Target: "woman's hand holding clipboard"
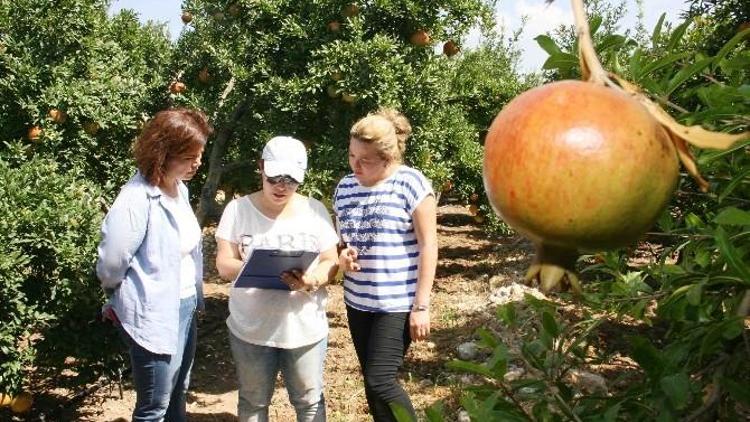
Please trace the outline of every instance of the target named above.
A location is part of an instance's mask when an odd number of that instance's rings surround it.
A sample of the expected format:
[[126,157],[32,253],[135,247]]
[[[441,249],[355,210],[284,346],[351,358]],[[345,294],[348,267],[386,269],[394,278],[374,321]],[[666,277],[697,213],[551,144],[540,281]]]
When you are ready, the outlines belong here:
[[[307,277],[305,273],[318,256],[317,252],[297,250],[289,251],[270,249],[254,249],[242,268],[233,285],[236,288],[257,288],[283,290],[298,290],[314,284],[313,277]],[[282,273],[286,273],[283,280]]]

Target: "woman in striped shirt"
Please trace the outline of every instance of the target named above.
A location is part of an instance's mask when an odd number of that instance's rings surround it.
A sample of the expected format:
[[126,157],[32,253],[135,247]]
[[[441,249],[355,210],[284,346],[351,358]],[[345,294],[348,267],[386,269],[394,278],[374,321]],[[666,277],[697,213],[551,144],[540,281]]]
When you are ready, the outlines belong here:
[[351,334],[365,380],[365,391],[371,413],[376,421],[396,421],[392,408],[401,407],[417,419],[410,399],[395,377],[411,341],[425,340],[430,330],[429,300],[437,262],[436,201],[430,183],[421,172],[402,164],[406,141],[412,128],[403,114],[391,109],[382,109],[359,120],[350,130],[349,163],[353,173],[344,177],[337,186],[334,196],[334,207],[341,239],[345,247],[340,254],[340,264],[345,273],[344,285],[347,314]]

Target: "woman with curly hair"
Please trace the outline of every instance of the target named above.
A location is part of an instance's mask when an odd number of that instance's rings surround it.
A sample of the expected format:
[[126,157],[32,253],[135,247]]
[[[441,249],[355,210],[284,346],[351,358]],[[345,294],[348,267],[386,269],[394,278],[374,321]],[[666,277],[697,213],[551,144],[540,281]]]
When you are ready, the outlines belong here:
[[104,317],[116,324],[129,350],[136,393],[136,401],[132,421],[186,421],[186,394],[196,348],[196,310],[203,307],[202,284],[203,276],[200,227],[190,205],[188,191],[183,181],[190,180],[197,172],[207,138],[212,131],[203,112],[186,109],[172,109],[159,112],[147,125],[132,148],[138,171],[121,189],[102,225],[102,239],[98,248],[97,274],[109,299],[103,310]]

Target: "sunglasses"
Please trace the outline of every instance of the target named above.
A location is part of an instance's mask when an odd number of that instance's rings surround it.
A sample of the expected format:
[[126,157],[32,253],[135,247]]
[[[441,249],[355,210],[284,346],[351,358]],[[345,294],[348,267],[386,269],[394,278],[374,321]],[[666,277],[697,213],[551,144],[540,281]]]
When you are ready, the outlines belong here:
[[266,176],[266,180],[269,184],[273,185],[277,185],[282,183],[286,186],[293,187],[300,184],[295,179],[288,175],[280,175],[272,177]]

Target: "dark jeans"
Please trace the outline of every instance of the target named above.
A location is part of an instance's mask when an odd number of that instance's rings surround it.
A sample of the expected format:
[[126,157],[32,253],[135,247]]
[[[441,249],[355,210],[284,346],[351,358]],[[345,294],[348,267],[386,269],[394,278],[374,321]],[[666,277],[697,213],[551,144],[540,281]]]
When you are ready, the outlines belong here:
[[397,371],[402,366],[404,356],[411,342],[409,330],[409,313],[379,313],[360,311],[347,306],[347,314],[350,331],[365,381],[365,392],[371,414],[376,422],[396,421],[389,405],[400,406],[412,415],[414,421],[418,420],[410,399],[397,380]]
[[188,389],[191,370],[196,350],[196,317],[195,313],[197,301],[196,296],[180,300],[179,327],[177,353],[173,355],[155,354],[140,346],[120,327],[120,332],[129,348],[136,395],[136,403],[132,418],[133,421],[155,421],[182,422],[186,421],[186,394]]

